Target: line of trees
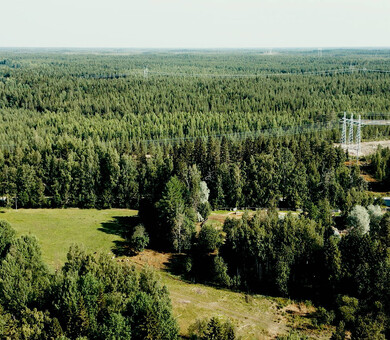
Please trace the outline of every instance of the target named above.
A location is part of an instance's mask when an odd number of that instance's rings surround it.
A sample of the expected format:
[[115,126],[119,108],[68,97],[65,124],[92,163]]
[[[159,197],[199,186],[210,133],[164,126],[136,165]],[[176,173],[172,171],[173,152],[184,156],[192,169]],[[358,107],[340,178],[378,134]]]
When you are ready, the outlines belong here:
[[348,211],[353,205],[369,199],[363,192],[366,186],[357,168],[345,166],[346,156],[342,150],[314,135],[279,138],[261,138],[233,141],[224,138],[220,140],[214,139],[190,141],[172,145],[157,145],[147,150],[141,145],[133,150],[121,153],[109,144],[89,140],[84,142],[63,136],[55,143],[49,141],[11,150],[0,151],[0,196],[4,198],[3,204],[13,207],[17,196],[19,207],[62,207],[101,208],[118,207],[148,209],[161,199],[166,184],[173,176],[177,176],[189,190],[194,176],[205,182],[209,191],[209,201],[212,207],[258,207],[281,206],[309,210],[322,199],[328,199],[332,207]]

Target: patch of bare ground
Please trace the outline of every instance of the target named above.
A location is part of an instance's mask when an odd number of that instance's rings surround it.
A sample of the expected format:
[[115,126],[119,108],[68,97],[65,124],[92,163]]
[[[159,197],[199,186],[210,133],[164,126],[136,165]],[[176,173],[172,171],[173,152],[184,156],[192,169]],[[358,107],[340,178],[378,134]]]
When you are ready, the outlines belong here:
[[361,174],[361,176],[365,181],[370,183],[374,183],[379,182],[376,179],[369,174]]
[[120,258],[119,261],[125,261],[127,260],[134,264],[142,267],[147,266],[152,267],[158,270],[165,270],[166,266],[169,262],[172,255],[171,253],[162,253],[147,249],[142,252],[130,258]]
[[[385,148],[390,146],[390,140],[385,140],[383,141],[378,141],[362,142],[361,145],[361,149],[359,153],[360,156],[367,156],[372,154],[376,152],[376,151],[379,145]],[[353,156],[356,156],[356,150],[352,150],[348,153]],[[334,143],[335,147],[339,147],[341,145],[338,143]]]
[[314,326],[311,320],[313,317],[316,310],[313,306],[302,303],[293,303],[288,305],[282,309],[283,321],[291,329],[303,332],[306,335],[310,337],[310,339],[329,339],[335,327],[325,325],[320,327]]
[[290,304],[282,309],[284,311],[290,314],[295,315],[303,316],[307,316],[307,315],[315,312],[315,308],[312,306],[308,306],[304,304],[298,303],[300,304]]
[[[210,220],[214,220],[223,223],[228,217],[230,218],[234,218],[238,219],[242,218],[242,217],[244,213],[243,211],[230,211],[232,212],[216,213],[215,212],[210,215],[208,219]],[[255,213],[251,211],[250,210],[249,214],[252,215]]]

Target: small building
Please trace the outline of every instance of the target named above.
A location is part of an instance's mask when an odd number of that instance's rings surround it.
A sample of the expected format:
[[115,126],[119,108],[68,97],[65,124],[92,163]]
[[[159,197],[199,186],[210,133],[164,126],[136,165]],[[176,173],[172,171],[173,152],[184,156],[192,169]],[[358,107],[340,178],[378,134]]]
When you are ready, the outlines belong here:
[[383,197],[383,199],[385,206],[390,207],[390,197]]

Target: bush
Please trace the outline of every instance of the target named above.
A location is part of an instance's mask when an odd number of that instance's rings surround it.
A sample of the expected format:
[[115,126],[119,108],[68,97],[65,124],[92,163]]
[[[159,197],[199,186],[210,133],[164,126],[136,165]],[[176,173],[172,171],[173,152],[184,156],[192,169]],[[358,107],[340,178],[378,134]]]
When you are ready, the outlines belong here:
[[336,329],[333,333],[330,340],[344,340],[345,338],[345,325],[343,321],[341,321],[336,328]]
[[325,308],[321,307],[318,307],[316,312],[316,316],[317,324],[319,325],[330,324],[334,321],[335,317],[335,313],[333,311],[329,311],[329,313]]
[[229,319],[224,322],[218,317],[213,317],[207,321],[207,319],[197,320],[194,324],[190,325],[189,330],[190,339],[195,340],[232,340],[236,339],[234,327]]
[[287,335],[278,336],[276,339],[279,340],[308,340],[309,338],[305,335],[303,335],[298,332],[294,331],[289,331],[291,332]]
[[214,259],[214,282],[222,286],[230,287],[232,283],[231,281],[232,281],[227,272],[228,269],[226,264],[222,258],[223,257],[217,256]]
[[142,225],[138,225],[135,229],[131,237],[130,242],[130,247],[136,252],[142,252],[149,243],[149,238],[148,234],[145,230],[144,226]]
[[351,297],[347,296],[343,296],[338,298],[339,313],[340,315],[341,320],[345,322],[345,324],[350,325],[354,323],[356,314],[358,309],[359,303],[358,299]]
[[386,338],[384,334],[383,335],[384,330],[383,323],[379,321],[370,319],[369,317],[358,317],[355,327],[353,327],[352,332],[352,340],[385,340]]
[[204,225],[200,231],[199,233],[198,240],[198,246],[201,252],[207,253],[212,252],[216,249],[221,245],[221,237],[219,231],[214,228],[213,226],[205,225]]
[[199,214],[202,216],[203,220],[206,220],[210,214],[212,209],[211,210],[211,206],[209,202],[203,202],[205,203],[200,203],[198,209]]
[[357,231],[362,234],[366,234],[370,229],[370,217],[367,211],[364,207],[358,205],[353,208],[348,216],[348,225],[353,228]]
[[369,205],[367,208],[368,213],[370,217],[370,232],[378,232],[380,227],[380,223],[384,214],[383,213],[379,205]]

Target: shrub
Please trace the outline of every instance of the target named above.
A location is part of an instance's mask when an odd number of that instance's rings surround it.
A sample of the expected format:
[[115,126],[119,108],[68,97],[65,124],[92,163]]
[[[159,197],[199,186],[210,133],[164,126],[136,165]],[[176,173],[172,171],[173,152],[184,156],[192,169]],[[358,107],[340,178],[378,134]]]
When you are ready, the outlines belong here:
[[149,243],[149,238],[148,234],[145,230],[144,226],[142,225],[138,225],[135,229],[131,237],[130,242],[130,247],[136,252],[142,252]]

